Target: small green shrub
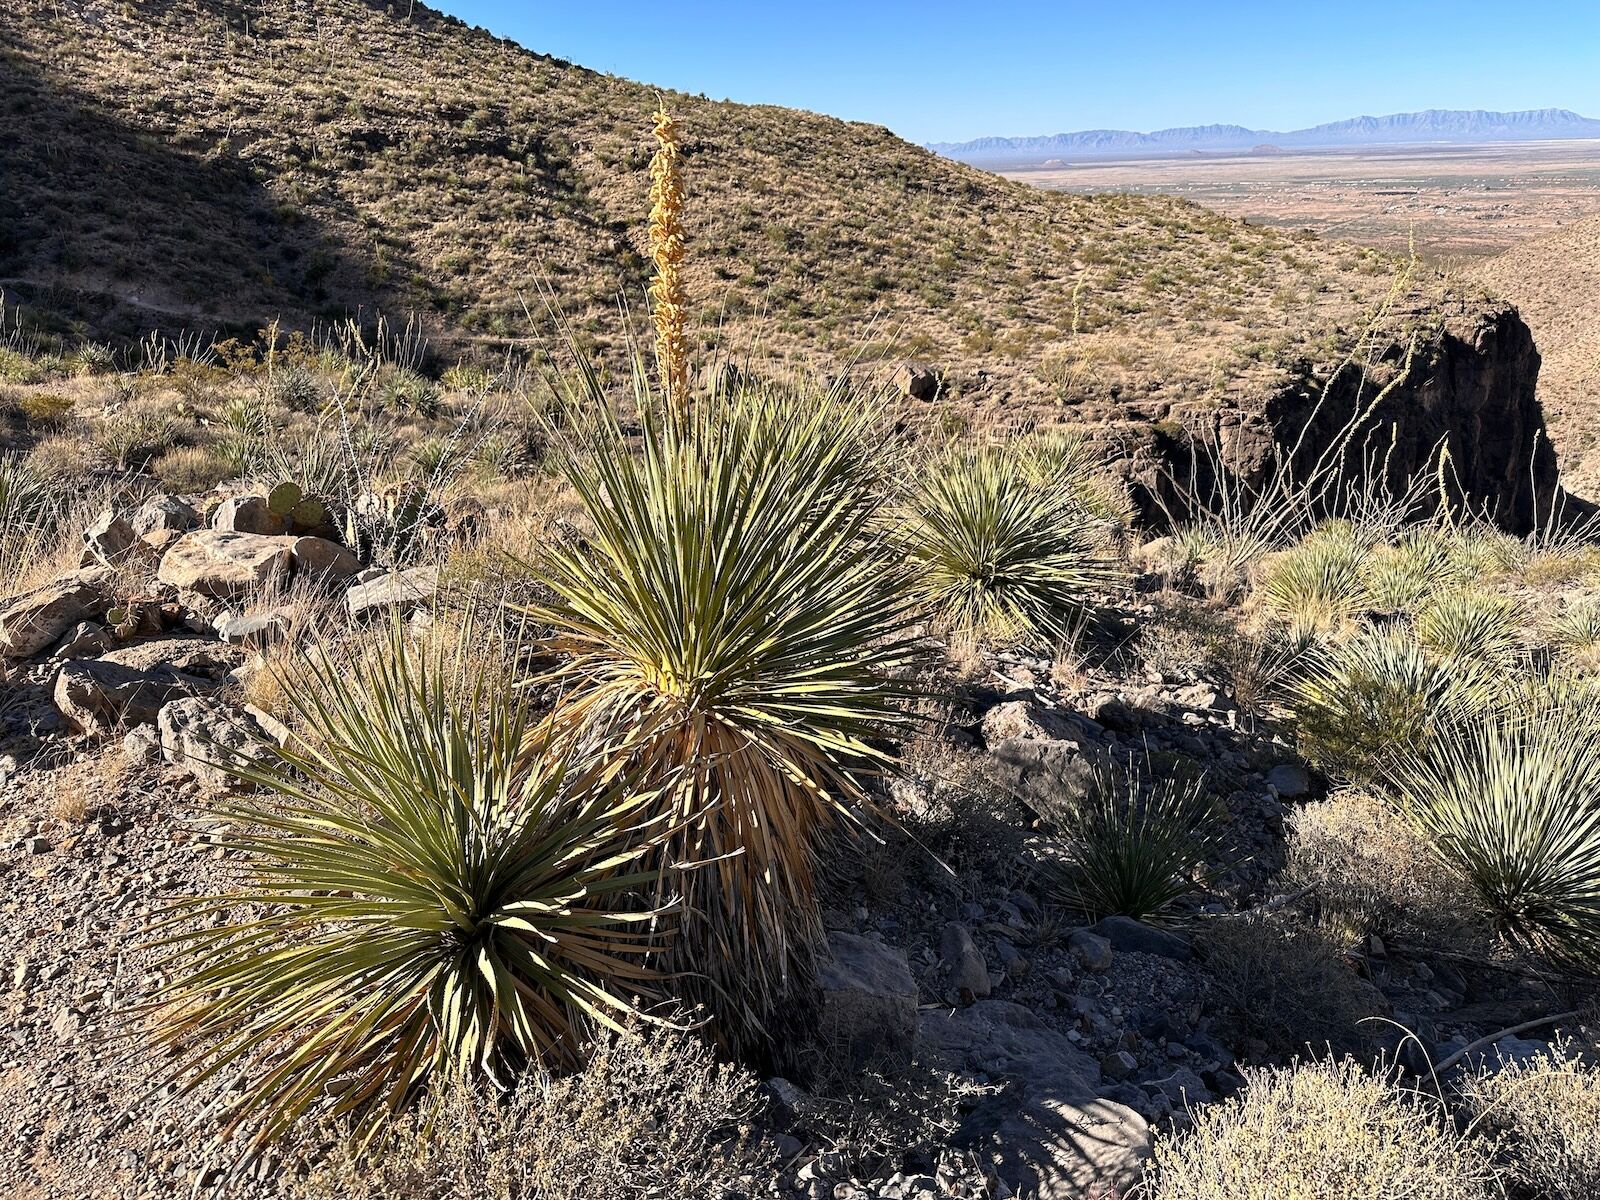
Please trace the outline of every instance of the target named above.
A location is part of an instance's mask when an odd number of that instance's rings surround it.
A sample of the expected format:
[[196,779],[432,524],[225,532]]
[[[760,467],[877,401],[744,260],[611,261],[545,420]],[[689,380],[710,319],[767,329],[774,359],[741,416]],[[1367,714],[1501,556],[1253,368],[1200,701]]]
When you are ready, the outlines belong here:
[[1052,804],[1044,814],[1063,841],[1067,864],[1059,880],[1063,901],[1094,918],[1119,914],[1145,920],[1161,917],[1179,900],[1192,891],[1222,839],[1219,817],[1201,778],[1148,780],[1130,764],[1127,768],[1097,769],[1081,799]]
[[64,425],[73,412],[74,402],[72,398],[58,393],[32,393],[21,398],[18,402],[18,407],[30,424],[47,429],[58,429]]
[[1306,667],[1290,691],[1290,705],[1298,725],[1299,745],[1308,760],[1332,777],[1358,784],[1381,778],[1400,761],[1427,747],[1445,728],[1491,706],[1501,683],[1486,667],[1471,661],[1442,662],[1429,657],[1405,628],[1392,626],[1365,629],[1347,642],[1319,650],[1308,657]]

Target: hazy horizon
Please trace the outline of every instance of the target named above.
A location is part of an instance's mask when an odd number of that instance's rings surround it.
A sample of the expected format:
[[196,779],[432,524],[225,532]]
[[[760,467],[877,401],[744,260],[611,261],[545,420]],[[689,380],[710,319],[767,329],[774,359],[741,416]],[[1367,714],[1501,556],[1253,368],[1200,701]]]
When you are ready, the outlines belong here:
[[668,9],[625,0],[606,6],[549,0],[533,9],[510,0],[435,0],[444,10],[524,45],[598,70],[713,98],[796,107],[883,125],[914,142],[958,142],[986,136],[1025,137],[1092,129],[1146,131],[1216,123],[1286,131],[1352,118],[1439,109],[1523,110],[1559,107],[1600,117],[1600,73],[1592,69],[1600,43],[1600,8],[1578,0],[1553,0],[1506,23],[1503,6],[1480,0],[1351,0],[1333,12],[1325,6],[1284,7],[1255,0],[1214,7],[1164,1],[1120,8],[997,0],[976,14],[967,3],[890,1],[865,8],[828,0],[802,6],[687,2]]

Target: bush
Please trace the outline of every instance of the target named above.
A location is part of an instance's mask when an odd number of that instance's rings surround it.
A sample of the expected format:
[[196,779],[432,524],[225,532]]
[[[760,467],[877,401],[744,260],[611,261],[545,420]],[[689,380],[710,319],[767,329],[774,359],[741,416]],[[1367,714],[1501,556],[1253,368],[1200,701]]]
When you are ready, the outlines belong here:
[[758,1082],[748,1073],[717,1062],[702,1042],[687,1033],[659,1033],[608,1038],[593,1049],[583,1071],[564,1077],[530,1075],[503,1097],[459,1087],[445,1090],[416,1112],[393,1123],[362,1153],[335,1129],[332,1154],[292,1187],[293,1200],[626,1200],[708,1200],[765,1193],[741,1179],[748,1176],[764,1182],[776,1173],[768,1148],[751,1137],[748,1125],[759,1110]]
[[184,494],[206,492],[236,474],[235,465],[226,455],[211,447],[184,447],[171,450],[151,462],[150,469],[165,492]]
[[685,918],[673,954],[692,996],[717,1015],[720,1035],[736,1044],[757,1044],[780,999],[808,976],[821,929],[814,888],[816,838],[828,826],[871,805],[856,773],[883,760],[875,739],[898,723],[907,686],[893,681],[912,656],[902,580],[871,540],[877,494],[870,471],[877,411],[856,399],[745,390],[721,404],[697,406],[685,432],[647,411],[642,458],[614,424],[599,430],[568,464],[568,475],[593,529],[585,543],[555,544],[528,569],[556,598],[527,611],[551,631],[542,646],[557,664],[543,679],[562,700],[551,721],[595,741],[620,761],[636,761],[661,788],[677,832],[664,852],[671,887],[683,889]]
[[231,893],[178,902],[152,1013],[154,1035],[176,1052],[166,1081],[190,1092],[221,1071],[236,1078],[227,1132],[242,1128],[259,1143],[281,1134],[307,1111],[347,1119],[363,1131],[425,1084],[575,1062],[597,1025],[613,1024],[650,980],[641,959],[653,946],[631,894],[648,880],[634,865],[651,847],[643,796],[614,774],[603,780],[569,768],[561,754],[526,754],[527,702],[503,672],[464,672],[443,655],[415,654],[396,629],[382,645],[348,663],[320,654],[307,659],[290,696],[309,733],[269,762],[228,761],[240,777],[268,790],[269,800],[219,808],[239,832],[230,843],[252,867],[252,884]]
[[1600,967],[1600,738],[1594,702],[1565,703],[1560,696],[1540,706],[1454,730],[1423,756],[1397,766],[1393,782],[1401,808],[1416,824],[1445,862],[1465,879],[1498,931],[1524,948],[1591,967]]
[[66,423],[74,408],[74,400],[70,397],[54,393],[33,393],[18,400],[18,407],[30,424],[49,429],[57,429]]
[[1600,1195],[1600,1069],[1576,1056],[1570,1047],[1556,1047],[1529,1060],[1499,1064],[1468,1076],[1460,1085],[1464,1107],[1476,1126],[1501,1139],[1513,1188],[1531,1200],[1587,1200]]
[[1485,667],[1470,663],[1431,660],[1406,630],[1396,627],[1370,628],[1343,644],[1325,648],[1309,657],[1307,668],[1291,690],[1290,704],[1298,724],[1300,748],[1308,760],[1332,777],[1359,784],[1382,778],[1401,760],[1426,748],[1442,730],[1490,706],[1499,683]]
[[1472,898],[1457,876],[1447,869],[1427,842],[1387,801],[1362,791],[1346,791],[1296,810],[1289,816],[1286,875],[1292,886],[1311,886],[1324,910],[1350,922],[1361,931],[1417,936],[1428,942],[1460,948],[1479,939],[1471,924]]
[[1119,914],[1142,920],[1159,917],[1196,887],[1196,877],[1204,872],[1209,854],[1221,844],[1217,813],[1201,780],[1171,778],[1148,781],[1130,767],[1097,770],[1081,800],[1060,802],[1044,814],[1064,840],[1066,861],[1061,880],[1063,901],[1095,918]]
[[1475,590],[1450,590],[1437,595],[1423,607],[1416,617],[1415,626],[1418,642],[1429,652],[1448,661],[1457,662],[1464,660],[1502,669],[1509,667],[1521,643],[1521,631],[1527,623],[1518,605],[1509,598]]
[[907,500],[908,515],[904,535],[906,555],[918,573],[917,596],[937,624],[959,636],[1003,645],[1025,642],[1037,645],[1064,638],[1071,624],[1082,615],[1094,591],[1111,585],[1119,574],[1089,530],[1090,518],[1078,496],[1041,465],[1053,461],[1003,446],[950,451],[926,466]]
[[1312,1063],[1288,1068],[1247,1071],[1244,1093],[1198,1112],[1192,1130],[1156,1139],[1150,1193],[1153,1200],[1490,1200],[1501,1195],[1496,1173],[1481,1145],[1457,1133],[1433,1102],[1403,1090],[1392,1077],[1368,1074],[1352,1061]]
[[1315,1052],[1357,1050],[1367,1047],[1373,1034],[1360,1022],[1381,1012],[1382,998],[1372,986],[1357,977],[1334,937],[1326,930],[1283,914],[1214,919],[1203,926],[1197,939],[1210,990],[1225,1013],[1224,1023],[1235,1038],[1259,1041],[1270,1056],[1281,1057],[1302,1053],[1309,1047]]

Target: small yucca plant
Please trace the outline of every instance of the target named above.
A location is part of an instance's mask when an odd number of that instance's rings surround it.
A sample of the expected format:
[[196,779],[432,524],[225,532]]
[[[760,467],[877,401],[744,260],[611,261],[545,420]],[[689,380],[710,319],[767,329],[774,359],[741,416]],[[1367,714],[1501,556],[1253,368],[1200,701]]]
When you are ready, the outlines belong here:
[[1475,590],[1448,590],[1428,602],[1416,616],[1415,626],[1418,639],[1424,648],[1448,661],[1468,660],[1492,666],[1509,667],[1519,648],[1525,619],[1515,601],[1506,597]]
[[1221,846],[1225,830],[1201,778],[1148,780],[1132,766],[1097,769],[1082,799],[1060,802],[1044,814],[1063,840],[1067,859],[1059,878],[1063,900],[1093,918],[1122,914],[1143,920],[1158,918],[1196,887],[1210,855]]
[[953,449],[928,464],[906,499],[906,518],[901,534],[906,555],[916,572],[915,595],[936,625],[958,637],[1001,644],[1058,642],[1083,615],[1097,590],[1113,586],[1121,575],[1092,528],[1092,519],[1077,495],[1052,471],[1040,469],[1040,460],[1005,446]]
[[541,647],[555,664],[542,681],[561,696],[549,723],[658,782],[676,835],[657,857],[670,890],[683,889],[684,910],[673,962],[687,973],[680,990],[709,1006],[727,1043],[754,1047],[779,1000],[807,976],[820,927],[813,887],[817,838],[824,828],[869,803],[857,773],[885,760],[876,739],[899,721],[905,688],[894,679],[910,657],[902,580],[874,540],[876,407],[842,389],[823,396],[743,387],[676,420],[644,402],[642,454],[608,420],[569,457],[568,475],[592,527],[582,542],[553,546],[529,569],[556,597],[528,614],[550,630]]
[[1373,603],[1363,577],[1370,547],[1348,522],[1334,521],[1319,527],[1297,545],[1278,554],[1268,565],[1258,593],[1268,608],[1296,631],[1333,631],[1348,625]]
[[1458,727],[1439,739],[1427,754],[1397,764],[1392,782],[1400,804],[1444,860],[1467,881],[1501,933],[1525,948],[1591,969],[1600,968],[1600,727],[1594,702],[1577,703],[1568,695],[1511,714]]
[[1493,706],[1498,691],[1493,673],[1483,664],[1470,659],[1446,662],[1427,655],[1408,630],[1400,627],[1367,628],[1347,642],[1324,648],[1308,657],[1288,699],[1298,726],[1300,746],[1306,757],[1327,774],[1347,782],[1365,783],[1382,777],[1394,763],[1428,745],[1442,731]]
[[304,1113],[344,1118],[366,1131],[429,1083],[573,1062],[597,1026],[620,1027],[653,978],[645,963],[656,916],[633,899],[651,880],[637,865],[661,834],[652,796],[630,787],[627,773],[589,774],[569,769],[560,753],[525,754],[528,710],[503,671],[479,671],[469,683],[443,651],[421,654],[394,633],[350,664],[328,654],[309,658],[288,692],[310,732],[270,764],[229,761],[240,776],[266,790],[266,798],[220,809],[242,831],[229,842],[243,857],[245,880],[235,891],[181,901],[163,924],[167,982],[148,1009],[155,1038],[176,1056],[163,1081],[186,1093],[220,1077],[236,1080],[224,1133],[243,1130],[258,1144],[283,1133]]

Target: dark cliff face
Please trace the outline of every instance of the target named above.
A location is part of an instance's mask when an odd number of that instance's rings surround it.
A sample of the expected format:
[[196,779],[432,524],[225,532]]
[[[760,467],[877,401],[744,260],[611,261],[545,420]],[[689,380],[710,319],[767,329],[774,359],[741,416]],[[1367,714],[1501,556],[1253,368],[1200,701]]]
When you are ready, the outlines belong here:
[[1209,492],[1219,469],[1248,487],[1259,487],[1282,464],[1301,477],[1335,456],[1343,461],[1347,479],[1369,474],[1398,494],[1414,481],[1423,507],[1436,508],[1444,496],[1456,512],[1482,514],[1518,534],[1589,506],[1564,494],[1537,393],[1540,358],[1530,330],[1512,306],[1496,304],[1450,319],[1435,337],[1417,347],[1407,370],[1404,345],[1390,346],[1373,372],[1347,367],[1327,387],[1305,375],[1265,399],[1261,406],[1233,405],[1180,415],[1185,437],[1157,432],[1130,464],[1129,476],[1142,507],[1158,521],[1177,508],[1183,491]]

